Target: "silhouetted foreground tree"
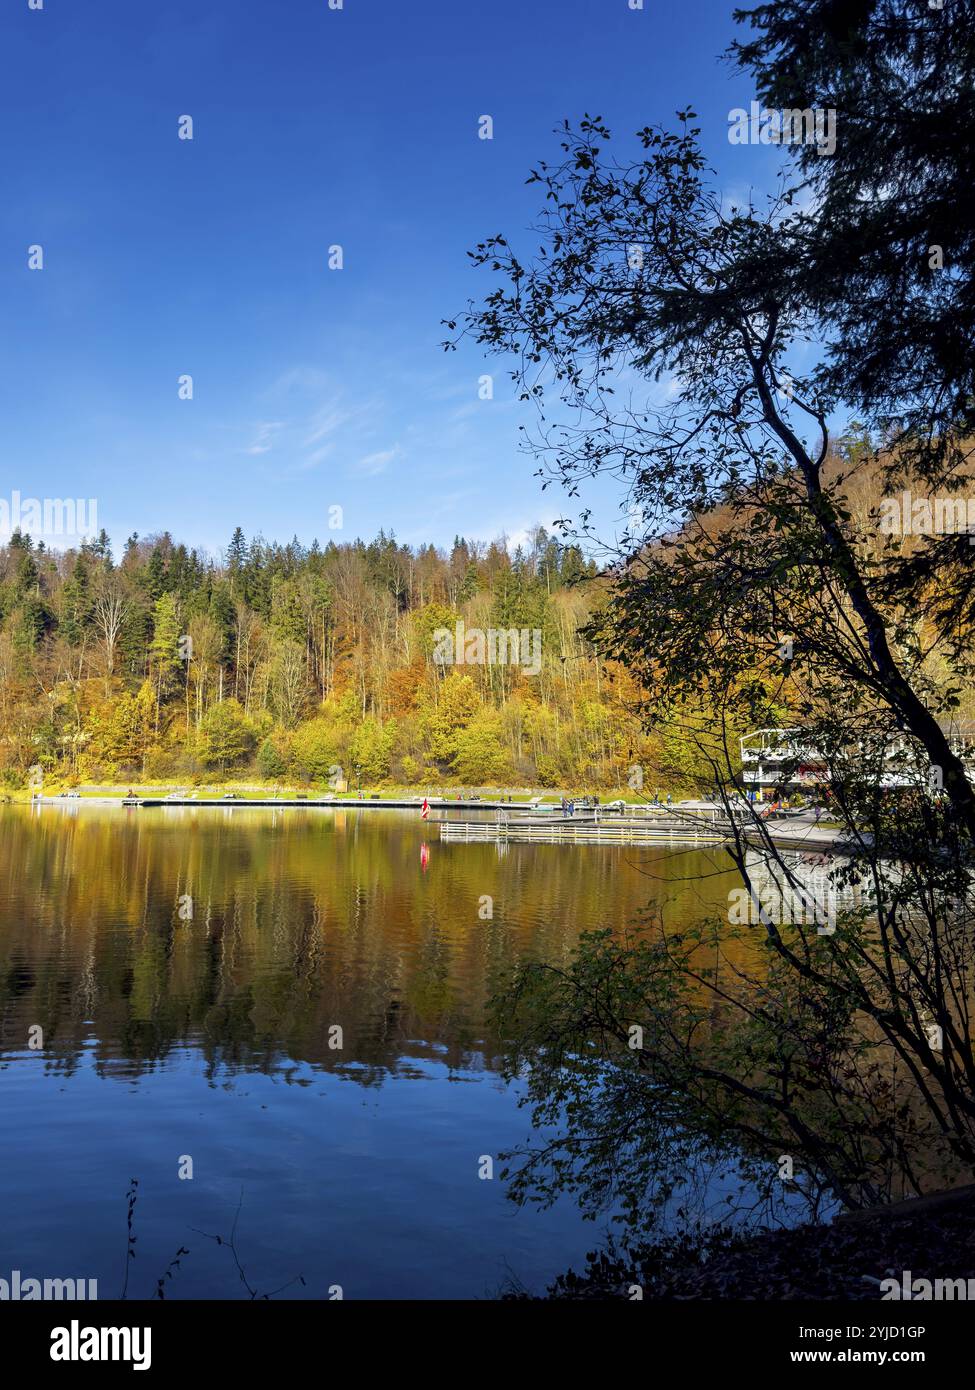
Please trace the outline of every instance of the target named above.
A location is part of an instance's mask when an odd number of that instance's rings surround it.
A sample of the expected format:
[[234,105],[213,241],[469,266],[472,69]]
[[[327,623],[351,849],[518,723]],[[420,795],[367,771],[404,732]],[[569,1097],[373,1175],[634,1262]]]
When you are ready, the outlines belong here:
[[[817,762],[859,859],[831,871],[837,920],[761,907],[753,961],[729,960],[728,931],[680,941],[660,927],[625,945],[590,937],[567,970],[528,966],[499,1008],[512,1041],[511,1073],[529,1065],[529,1092],[540,1122],[569,1118],[568,1133],[528,1158],[515,1181],[516,1195],[549,1197],[568,1183],[592,1206],[622,1199],[633,1217],[647,1214],[647,1193],[672,1193],[692,1160],[742,1154],[749,1179],[770,1193],[780,1156],[800,1155],[805,1195],[857,1205],[975,1171],[975,1061],[972,1044],[975,792],[953,720],[972,675],[972,550],[966,530],[882,526],[898,487],[951,499],[971,492],[971,229],[944,207],[940,170],[959,182],[975,158],[972,122],[958,125],[950,155],[942,149],[937,103],[945,96],[957,116],[971,99],[969,5],[925,13],[903,4],[765,6],[751,16],[760,37],[738,52],[771,97],[837,106],[836,161],[799,146],[789,186],[765,204],[728,208],[709,182],[692,111],[679,113],[680,129],[639,131],[642,156],[620,162],[605,153],[611,134],[598,116],[564,129],[561,160],[532,172],[544,196],[539,254],[525,259],[500,235],[478,246],[472,259],[502,275],[500,285],[464,316],[461,331],[514,360],[513,377],[540,414],[533,445],[547,474],[576,492],[583,478],[608,471],[624,485],[631,523],[612,573],[615,599],[589,634],[640,676],[648,722],[681,715],[695,731],[718,792],[734,804],[741,782],[732,732],[744,723],[791,726],[794,762]],[[776,852],[758,819],[731,851],[750,892],[771,881],[777,902],[804,888],[794,862]],[[952,238],[941,277],[928,270],[927,245]],[[832,423],[842,412],[854,421],[836,438]],[[642,1049],[629,1043],[631,1025],[644,1027]],[[901,123],[878,133],[883,111]]]

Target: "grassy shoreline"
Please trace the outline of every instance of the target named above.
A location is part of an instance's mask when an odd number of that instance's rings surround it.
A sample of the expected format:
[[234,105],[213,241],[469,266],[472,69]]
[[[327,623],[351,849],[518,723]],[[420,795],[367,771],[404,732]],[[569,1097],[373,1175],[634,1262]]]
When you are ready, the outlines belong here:
[[[426,786],[383,784],[379,787],[363,786],[361,798],[358,790],[334,792],[326,785],[309,785],[304,783],[239,781],[233,779],[212,782],[148,781],[89,785],[55,781],[45,782],[42,788],[33,790],[29,787],[6,789],[5,796],[8,802],[29,804],[38,789],[45,799],[71,795],[71,799],[86,800],[122,799],[130,793],[142,797],[164,797],[174,792],[197,795],[201,800],[219,798],[231,792],[242,801],[274,798],[291,799],[306,797],[311,801],[333,796],[337,803],[352,803],[367,799],[422,801],[423,797],[470,801],[474,796],[487,802],[513,796],[513,806],[539,796],[543,804],[558,803],[563,796],[576,799],[586,796],[598,796],[603,803],[627,798],[619,791],[515,787],[495,788],[474,788],[443,784]],[[642,805],[646,801],[636,800],[631,804]]]

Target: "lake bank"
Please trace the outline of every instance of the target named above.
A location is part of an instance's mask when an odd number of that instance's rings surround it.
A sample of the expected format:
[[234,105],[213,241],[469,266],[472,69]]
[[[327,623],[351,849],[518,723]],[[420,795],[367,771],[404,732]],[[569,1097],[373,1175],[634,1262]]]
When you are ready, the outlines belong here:
[[[34,794],[26,804],[41,807],[117,806],[143,810],[170,808],[392,811],[415,812],[429,826],[443,825],[442,838],[507,843],[518,840],[582,844],[730,844],[735,837],[720,804],[697,801],[674,801],[669,804],[617,799],[608,802],[592,796],[575,798],[549,794],[548,800],[537,794],[530,799],[492,799],[490,795],[449,795],[432,792],[339,794],[291,793],[278,789],[270,792],[248,786],[215,796],[210,788],[172,790],[140,788],[113,789],[110,795],[71,790],[49,795]],[[841,828],[813,811],[763,816],[761,806],[739,824],[743,839],[756,846],[767,841],[778,849],[800,855],[855,855],[860,847]],[[457,826],[459,816],[474,817]]]
[[610,1250],[590,1261],[580,1273],[568,1272],[549,1288],[547,1297],[558,1300],[632,1300],[635,1285],[646,1300],[699,1300],[744,1299],[762,1302],[802,1300],[857,1302],[925,1301],[975,1297],[975,1186],[968,1186],[865,1211],[842,1214],[831,1223],[745,1233],[715,1232],[699,1239],[665,1240],[623,1253]]

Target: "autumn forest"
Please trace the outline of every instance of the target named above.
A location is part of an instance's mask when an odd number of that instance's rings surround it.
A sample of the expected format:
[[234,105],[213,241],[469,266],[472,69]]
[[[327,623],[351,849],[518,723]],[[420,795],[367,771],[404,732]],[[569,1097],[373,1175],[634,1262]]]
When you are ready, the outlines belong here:
[[[651,748],[640,730],[637,689],[621,667],[603,660],[581,631],[601,598],[594,563],[538,528],[524,547],[457,540],[449,551],[404,545],[382,533],[372,542],[279,545],[236,532],[219,562],[164,535],[131,538],[116,558],[106,532],[73,550],[55,551],[26,534],[14,533],[0,553],[0,777],[9,792],[40,778],[99,784],[139,779],[213,782],[237,777],[296,784],[506,786],[625,788],[630,765],[650,759],[667,783],[668,740],[658,735]],[[538,674],[511,661],[444,662],[434,635],[460,623],[477,630],[525,630],[542,634]]]

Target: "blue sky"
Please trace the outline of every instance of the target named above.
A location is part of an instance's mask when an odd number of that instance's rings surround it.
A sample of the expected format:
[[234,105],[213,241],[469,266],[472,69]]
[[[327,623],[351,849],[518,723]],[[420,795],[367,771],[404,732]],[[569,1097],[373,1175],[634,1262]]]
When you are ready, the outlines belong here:
[[[445,356],[440,321],[489,286],[464,254],[484,235],[501,232],[526,248],[538,193],[523,184],[531,164],[557,150],[552,128],[564,117],[600,113],[621,137],[690,103],[700,115],[707,150],[732,193],[774,166],[774,152],[728,146],[728,108],[749,105],[753,90],[718,58],[733,33],[732,0],[648,1],[640,12],[621,0],[347,0],[340,12],[320,0],[47,0],[42,11],[8,0],[0,19],[0,140],[1,496],[92,497],[113,540],[164,530],[218,553],[236,525],[277,540],[370,537],[383,527],[409,543],[518,533],[567,511],[561,496],[542,490],[518,444],[518,423],[529,421],[501,368],[470,348]],[[478,401],[478,376],[495,372],[495,400]],[[30,245],[43,246],[44,270],[26,269]],[[194,140],[177,139],[178,117],[193,116]],[[343,246],[344,269],[328,271],[328,247]],[[494,119],[494,140],[477,139],[478,117]],[[193,401],[178,399],[178,378],[193,375]],[[328,530],[329,506],[343,508],[343,530]],[[610,492],[591,497],[608,519]]]

